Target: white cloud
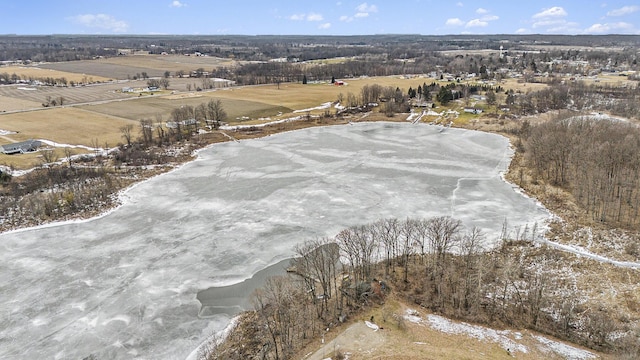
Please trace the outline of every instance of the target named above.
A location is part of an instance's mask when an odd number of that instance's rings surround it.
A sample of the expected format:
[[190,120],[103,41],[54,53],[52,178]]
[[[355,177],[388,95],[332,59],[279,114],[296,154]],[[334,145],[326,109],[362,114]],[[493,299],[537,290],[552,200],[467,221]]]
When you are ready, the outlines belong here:
[[567,12],[561,7],[555,6],[550,8],[549,8],[542,11],[533,15],[534,20],[535,19],[539,19],[554,18],[563,17],[567,16]]
[[320,29],[329,29],[331,27],[331,23],[324,23],[320,25],[317,27]]
[[357,12],[362,13],[374,13],[378,11],[377,6],[375,5],[368,5],[366,2],[361,4],[356,7]]
[[479,19],[473,19],[466,23],[465,27],[467,28],[474,27],[486,27],[488,24],[488,22],[483,21]]
[[109,15],[103,14],[84,14],[67,18],[75,23],[91,28],[95,28],[99,29],[106,30],[118,33],[126,32],[129,26],[125,21],[118,20],[113,17]]
[[183,3],[177,0],[173,0],[169,6],[172,7],[180,8],[181,7],[185,7],[188,5],[185,3]]
[[486,15],[481,18],[482,21],[494,21],[499,19],[500,18],[496,15]]
[[359,18],[363,18],[367,17],[372,13],[376,13],[378,10],[376,5],[370,5],[366,2],[361,4],[356,7],[356,11],[357,11],[354,17]]
[[607,16],[622,16],[630,14],[636,12],[640,10],[640,6],[634,5],[632,6],[625,6],[621,8],[612,10],[608,12],[607,11]]
[[309,21],[321,21],[323,20],[323,16],[321,14],[311,13],[309,14],[308,14],[306,18],[308,22]]
[[525,34],[529,32],[528,29],[524,28],[521,28],[517,29],[515,33],[518,34]]
[[608,23],[602,24],[598,23],[594,24],[585,30],[584,32],[588,34],[605,34],[615,32],[619,32],[620,30],[624,30],[631,31],[635,27],[631,24],[623,22],[618,22],[616,23]]
[[575,22],[571,22],[563,20],[558,21],[553,21],[543,25],[546,29],[547,34],[548,33],[564,34],[571,33],[580,33],[584,31],[579,27],[579,24]]
[[344,15],[339,18],[340,21],[345,22],[350,22],[357,18],[364,18],[369,17],[370,14],[378,12],[378,9],[376,5],[370,5],[367,3],[362,3],[355,8],[356,12],[353,16],[348,16]]
[[323,16],[321,14],[313,13],[306,14],[302,13],[303,14],[294,14],[289,16],[288,18],[289,20],[298,21],[303,21],[303,20],[315,22],[316,21],[320,21],[324,20]]
[[556,27],[550,28],[549,28],[545,31],[548,33],[560,34],[573,33],[579,33],[583,31],[578,27],[579,25],[578,23],[572,22],[566,22]]
[[543,20],[534,22],[532,25],[533,28],[545,27],[562,25],[567,23],[567,21],[563,19],[546,19],[548,20]]
[[446,20],[445,24],[449,26],[461,26],[465,24],[461,19],[457,18],[451,18]]
[[457,1],[456,6],[461,7],[465,6],[464,5],[462,2],[458,2]]
[[540,12],[533,15],[532,18],[532,29],[543,28],[548,33],[578,33],[582,32],[578,23],[567,21],[566,18],[569,14],[561,7],[555,6],[550,8],[544,9]]
[[485,14],[489,12],[489,11],[483,8],[478,8],[476,11],[477,14]]

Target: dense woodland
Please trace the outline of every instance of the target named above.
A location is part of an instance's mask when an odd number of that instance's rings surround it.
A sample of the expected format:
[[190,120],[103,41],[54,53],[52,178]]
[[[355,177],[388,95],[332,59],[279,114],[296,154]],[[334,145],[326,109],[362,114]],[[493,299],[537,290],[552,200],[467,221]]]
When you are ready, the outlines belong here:
[[604,121],[585,116],[565,116],[533,127],[526,126],[521,135],[528,164],[534,171],[534,175],[545,181],[569,190],[578,202],[594,220],[626,227],[637,227],[640,221],[640,129],[634,124],[624,121]]

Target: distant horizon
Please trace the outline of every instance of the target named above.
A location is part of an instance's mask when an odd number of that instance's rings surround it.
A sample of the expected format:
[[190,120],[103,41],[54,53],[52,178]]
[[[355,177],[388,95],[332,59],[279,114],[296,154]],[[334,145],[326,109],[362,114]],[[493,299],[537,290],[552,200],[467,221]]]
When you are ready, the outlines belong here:
[[464,0],[447,2],[432,0],[411,0],[401,4],[387,0],[331,0],[327,2],[304,2],[289,0],[226,2],[199,0],[140,0],[136,1],[114,0],[95,2],[60,0],[5,0],[2,11],[7,14],[0,25],[0,34],[21,36],[78,35],[194,36],[198,35],[281,36],[295,35],[320,36],[361,36],[386,34],[436,36],[461,35],[640,35],[640,25],[637,20],[640,6],[629,0],[603,0],[587,4],[582,0],[542,0],[531,2],[496,0]]
[[167,37],[183,36],[200,37],[302,37],[364,37],[387,36],[412,36],[435,37],[450,37],[454,36],[471,37],[503,36],[524,37],[532,37],[539,36],[546,37],[581,36],[586,37],[591,36],[595,37],[618,36],[640,37],[640,34],[611,33],[601,34],[556,34],[534,33],[526,34],[504,33],[468,34],[430,34],[408,33],[389,33],[367,34],[306,34],[302,33],[298,34],[221,34],[182,34],[178,33],[174,34],[156,34],[132,33],[122,34],[112,33],[108,34],[94,33],[59,33],[37,34],[30,34],[10,33],[4,34],[0,33],[0,37],[8,36],[25,37],[69,36],[90,37]]

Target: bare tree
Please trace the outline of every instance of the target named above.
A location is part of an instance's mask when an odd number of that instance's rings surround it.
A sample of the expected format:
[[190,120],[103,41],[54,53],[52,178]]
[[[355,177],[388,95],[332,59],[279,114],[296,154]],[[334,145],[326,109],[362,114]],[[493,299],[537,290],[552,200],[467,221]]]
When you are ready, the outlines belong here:
[[121,135],[125,140],[128,146],[132,145],[131,144],[132,139],[132,135],[133,125],[129,124],[126,125],[121,127],[120,130],[121,131]]
[[442,271],[440,267],[444,265],[445,258],[447,253],[450,252],[456,241],[458,233],[461,229],[461,225],[460,221],[447,216],[442,216],[440,217],[435,217],[430,219],[427,226],[427,232],[431,249],[435,255],[434,262],[435,260],[433,277]]
[[349,262],[348,267],[350,274],[351,295],[355,298],[359,298],[360,294],[359,288],[361,283],[368,283],[371,279],[371,272],[373,264],[373,255],[374,251],[377,247],[377,239],[373,237],[369,226],[356,226],[343,230],[336,235],[336,240],[342,252]]
[[461,229],[461,223],[459,220],[446,216],[442,216],[440,217],[435,217],[430,219],[427,228],[428,235],[431,243],[431,247],[437,256],[443,259],[455,244],[456,236]]
[[160,86],[165,90],[167,90],[170,84],[170,82],[168,78],[163,78],[159,80]]
[[400,225],[398,220],[394,218],[379,220],[372,225],[377,228],[376,232],[379,240],[383,244],[386,257],[385,273],[388,274],[389,270],[393,268],[393,260],[397,257],[398,241],[400,234]]
[[57,161],[58,157],[54,149],[46,149],[41,151],[40,150],[42,159],[43,165],[51,164]]
[[207,116],[209,121],[211,121],[211,125],[216,129],[220,126],[221,122],[225,122],[227,118],[227,114],[220,99],[211,99],[207,104]]
[[405,283],[408,282],[409,262],[409,258],[413,251],[414,244],[417,231],[416,226],[416,221],[412,219],[408,218],[401,223],[400,230],[401,233],[400,250],[402,257],[402,261],[404,268],[403,276],[403,280]]
[[69,168],[73,167],[72,166],[72,157],[73,153],[71,147],[65,147],[64,150],[65,157],[67,161]]
[[462,298],[458,303],[462,306],[464,310],[468,311],[473,307],[479,306],[482,288],[482,280],[485,269],[482,254],[484,250],[482,244],[484,240],[484,236],[479,228],[475,227],[463,236],[460,243],[460,254],[463,260],[464,266],[462,270],[462,277],[463,285]]
[[[306,289],[311,293],[312,301],[316,305],[316,309],[318,318],[324,318],[328,310],[329,299],[332,298],[336,289],[337,265],[339,262],[339,249],[335,241],[326,238],[316,240],[307,241],[301,245],[297,246],[296,250],[298,257],[294,262],[295,269],[303,278],[306,285]],[[318,285],[321,289],[317,289]]]
[[281,359],[289,359],[295,349],[295,339],[303,333],[298,331],[297,327],[304,326],[303,320],[304,310],[299,306],[302,295],[289,278],[280,276],[268,278],[263,288],[256,290],[253,296],[254,307],[262,320],[264,328],[267,334],[267,340],[271,347],[276,360]]
[[151,120],[152,119],[141,119],[140,122],[140,132],[142,136],[143,141],[146,145],[150,145],[153,141],[153,124]]

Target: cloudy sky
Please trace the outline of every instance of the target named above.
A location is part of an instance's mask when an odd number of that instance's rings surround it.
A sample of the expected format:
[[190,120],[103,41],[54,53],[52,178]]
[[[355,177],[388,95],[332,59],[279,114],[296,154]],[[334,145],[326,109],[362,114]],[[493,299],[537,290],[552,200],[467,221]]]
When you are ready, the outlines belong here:
[[429,35],[462,34],[640,34],[640,3],[633,0],[565,0],[561,1],[537,0],[406,0],[402,1],[378,0],[357,1],[343,0],[222,0],[2,0],[3,15],[0,24],[0,34],[236,34],[255,35],[259,34],[282,35],[294,34],[313,35],[420,34]]

